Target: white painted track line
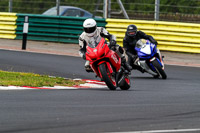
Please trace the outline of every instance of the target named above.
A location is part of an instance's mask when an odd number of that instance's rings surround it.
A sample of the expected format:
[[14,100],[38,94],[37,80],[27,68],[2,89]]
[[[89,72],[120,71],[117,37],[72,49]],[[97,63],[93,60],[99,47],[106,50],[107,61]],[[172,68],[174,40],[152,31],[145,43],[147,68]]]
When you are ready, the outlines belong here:
[[198,129],[199,128],[195,129],[179,129],[165,130],[156,130],[142,131],[134,131],[120,132],[106,132],[109,133],[175,133],[180,132],[178,133],[185,132],[183,133],[187,132],[189,133],[192,132],[198,132],[196,131],[200,132],[200,128]]

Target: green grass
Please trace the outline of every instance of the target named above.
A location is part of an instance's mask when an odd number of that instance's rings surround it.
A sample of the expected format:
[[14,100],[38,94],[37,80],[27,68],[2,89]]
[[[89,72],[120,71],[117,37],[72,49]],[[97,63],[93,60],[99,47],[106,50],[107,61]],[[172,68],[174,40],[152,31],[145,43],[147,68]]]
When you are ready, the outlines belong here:
[[0,86],[26,86],[35,87],[50,86],[48,87],[57,86],[70,86],[79,85],[83,83],[85,82],[83,81],[75,81],[71,79],[65,79],[61,77],[50,77],[47,75],[42,75],[30,73],[13,72],[1,71],[0,69]]

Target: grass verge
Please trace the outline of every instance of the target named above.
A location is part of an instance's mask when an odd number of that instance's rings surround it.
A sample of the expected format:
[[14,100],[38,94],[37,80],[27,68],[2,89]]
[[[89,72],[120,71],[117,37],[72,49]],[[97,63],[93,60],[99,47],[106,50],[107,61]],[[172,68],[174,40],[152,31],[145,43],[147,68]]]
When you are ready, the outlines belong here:
[[75,81],[71,79],[65,79],[61,77],[50,77],[47,75],[42,75],[31,73],[27,73],[15,72],[1,71],[0,69],[0,86],[23,86],[38,87],[47,86],[51,87],[56,86],[72,86],[79,85],[85,83],[84,81]]

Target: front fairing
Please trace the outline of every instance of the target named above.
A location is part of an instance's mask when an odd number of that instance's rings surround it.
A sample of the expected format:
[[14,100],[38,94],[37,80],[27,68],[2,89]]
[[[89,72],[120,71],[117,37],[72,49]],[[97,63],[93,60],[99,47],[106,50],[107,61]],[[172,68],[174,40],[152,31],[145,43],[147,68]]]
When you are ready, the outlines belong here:
[[144,45],[139,47],[135,47],[136,52],[137,50],[138,57],[142,60],[144,60],[152,58],[157,52],[157,50],[155,44],[151,43],[148,41],[147,41],[145,45],[144,43]]
[[99,38],[96,40],[92,40],[88,43],[87,48],[86,56],[86,60],[93,61],[97,60],[97,59],[101,58],[106,55],[109,51],[109,48],[108,47],[105,39],[100,37],[101,38]]
[[91,67],[97,74],[98,76],[98,71],[97,69],[99,64],[103,63],[104,62],[109,62],[113,68],[114,68],[116,72],[117,71],[120,69],[121,65],[121,59],[117,54],[117,53],[109,49],[109,48],[105,39],[104,38],[100,38],[102,39],[99,39],[99,41],[95,41],[95,43],[93,40],[93,44],[88,44],[87,49],[86,56],[86,60],[89,60],[90,61],[90,65]]

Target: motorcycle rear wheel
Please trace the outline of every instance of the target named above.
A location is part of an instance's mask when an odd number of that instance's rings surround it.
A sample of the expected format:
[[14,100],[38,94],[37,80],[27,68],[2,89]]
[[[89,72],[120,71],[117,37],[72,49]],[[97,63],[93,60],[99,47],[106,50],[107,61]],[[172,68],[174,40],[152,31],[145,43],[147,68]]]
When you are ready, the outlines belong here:
[[106,84],[110,90],[116,90],[117,86],[116,80],[114,76],[113,76],[111,72],[110,74],[110,72],[106,66],[106,65],[107,64],[103,63],[99,65],[99,67],[103,80]]
[[156,60],[155,59],[152,63],[155,68],[157,73],[162,76],[162,79],[166,79],[167,77],[167,76],[165,72],[162,68],[158,61]]

